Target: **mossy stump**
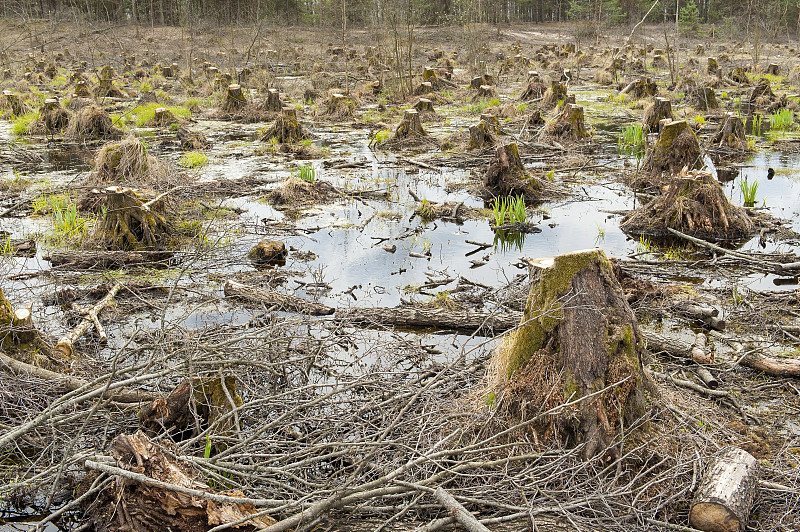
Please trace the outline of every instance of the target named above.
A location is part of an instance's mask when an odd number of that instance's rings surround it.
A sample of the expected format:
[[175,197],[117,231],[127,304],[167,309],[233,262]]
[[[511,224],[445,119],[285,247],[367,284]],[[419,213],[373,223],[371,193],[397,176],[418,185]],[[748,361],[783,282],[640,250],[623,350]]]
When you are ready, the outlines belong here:
[[772,90],[769,82],[766,78],[762,78],[758,82],[755,87],[754,87],[748,100],[752,108],[760,107],[764,107],[768,105],[776,99],[776,97]]
[[653,101],[644,111],[642,122],[643,128],[646,132],[653,132],[658,131],[660,121],[666,119],[672,120],[673,116],[671,102],[668,98],[657,97]]
[[638,78],[632,82],[621,91],[622,94],[631,94],[632,97],[636,99],[654,97],[658,90],[656,83],[651,78],[647,77],[645,78]]
[[745,209],[731,204],[720,185],[710,172],[694,170],[682,172],[671,179],[665,191],[645,205],[638,208],[624,218],[619,227],[624,231],[633,236],[645,235],[655,237],[669,237],[673,235],[667,229],[674,229],[698,238],[718,240],[743,239],[753,232],[753,223]]
[[399,139],[405,139],[409,138],[427,136],[427,134],[424,130],[420,119],[419,112],[415,109],[406,109],[404,115],[394,134],[394,138]]
[[295,108],[284,107],[281,113],[276,119],[272,126],[261,136],[260,140],[269,142],[274,137],[278,143],[291,143],[298,142],[308,137],[298,120]]
[[700,87],[697,87],[693,96],[693,105],[696,109],[706,111],[718,109],[719,105],[717,101],[715,92],[713,88],[709,86],[704,86]]
[[727,113],[719,127],[719,128],[709,140],[710,145],[720,148],[728,148],[741,151],[748,150],[748,144],[745,132],[745,127],[743,121],[738,115],[731,113]]
[[504,145],[497,145],[496,154],[489,166],[484,177],[484,187],[495,196],[507,196],[521,194],[527,198],[535,198],[541,193],[542,185],[527,172],[521,160],[517,144],[512,142]]
[[91,92],[86,82],[82,80],[76,83],[73,92],[73,97],[84,98],[91,98]]
[[21,100],[18,95],[9,90],[3,90],[0,99],[0,109],[6,110],[10,116],[19,116],[25,114],[28,110],[26,105]]
[[40,110],[39,117],[29,127],[29,133],[33,134],[50,135],[54,135],[59,133],[68,127],[70,120],[70,115],[68,111],[62,108],[58,100],[54,98],[47,98]]
[[560,115],[556,118],[545,125],[544,133],[549,138],[554,139],[572,141],[579,141],[589,137],[589,133],[586,129],[584,121],[584,111],[583,106],[572,103],[566,103]]
[[717,59],[713,57],[708,57],[707,62],[707,66],[706,70],[708,74],[717,75],[719,72],[719,67]]
[[545,110],[549,110],[555,107],[560,102],[558,101],[566,100],[567,96],[567,88],[565,84],[555,80],[551,82],[551,86],[545,92],[540,103],[540,107]]
[[741,85],[751,85],[752,83],[745,69],[741,67],[736,67],[730,71],[729,77],[732,81]]
[[247,104],[247,100],[239,84],[230,84],[227,88],[226,96],[222,106],[222,110],[228,113],[232,113],[243,109]]
[[284,243],[279,241],[275,241],[268,239],[263,239],[250,249],[248,253],[248,258],[258,266],[276,265],[281,266],[285,264],[288,253],[287,249]]
[[500,136],[503,134],[497,117],[491,114],[483,114],[479,122],[475,125],[469,127],[469,131],[470,137],[468,145],[468,150],[480,149],[487,147],[494,147],[499,141]]
[[124,187],[112,186],[104,190],[106,198],[105,211],[96,233],[98,239],[111,249],[128,250],[157,249],[163,246],[170,233],[170,227],[164,216],[164,204],[160,201],[147,201],[143,192]]
[[494,76],[487,74],[483,74],[483,75],[472,78],[470,82],[470,88],[475,89],[479,89],[481,85],[494,85]]
[[211,146],[211,144],[203,133],[199,131],[190,130],[184,126],[180,126],[176,133],[176,137],[180,144],[182,149],[190,151],[195,151],[207,149]]
[[539,440],[552,440],[572,446],[583,445],[583,458],[618,456],[617,439],[621,428],[633,427],[645,410],[645,377],[643,367],[643,343],[636,318],[604,252],[598,248],[533,261],[531,287],[521,326],[496,349],[492,358],[494,380],[502,389],[500,408],[524,418],[569,403],[578,402],[534,425]]
[[329,95],[325,102],[326,106],[325,116],[340,120],[354,117],[355,108],[356,106],[354,101],[343,94],[338,92],[334,92]]
[[423,95],[432,94],[434,91],[434,85],[430,82],[424,81],[415,89],[414,94],[418,96]]
[[689,169],[699,169],[702,165],[702,155],[698,140],[687,121],[681,120],[664,123],[657,141],[648,152],[642,168],[643,173],[653,176],[658,176],[665,173],[673,175],[678,173],[685,167]]

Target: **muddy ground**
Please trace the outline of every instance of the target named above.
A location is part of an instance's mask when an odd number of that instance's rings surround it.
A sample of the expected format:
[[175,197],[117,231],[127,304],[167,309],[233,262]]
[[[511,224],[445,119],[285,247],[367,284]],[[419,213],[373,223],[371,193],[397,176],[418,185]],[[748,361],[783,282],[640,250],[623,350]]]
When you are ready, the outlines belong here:
[[[711,457],[731,445],[750,452],[762,468],[748,530],[796,530],[800,402],[797,243],[800,64],[796,42],[774,42],[757,49],[721,37],[667,35],[658,27],[604,33],[594,41],[577,43],[569,26],[416,28],[409,64],[384,28],[340,32],[299,28],[169,28],[69,26],[2,21],[3,120],[0,124],[2,289],[11,309],[32,308],[27,333],[3,340],[4,370],[0,375],[3,521],[21,527],[120,529],[138,514],[115,503],[109,485],[122,472],[101,467],[121,460],[112,440],[148,425],[142,407],[188,379],[236,378],[219,403],[179,427],[148,426],[160,452],[185,464],[205,491],[236,491],[278,522],[277,528],[388,529],[453,526],[432,491],[442,485],[491,529],[689,530],[689,506]],[[487,380],[493,350],[525,308],[533,259],[599,246],[610,256],[649,347],[650,410],[637,426],[622,428],[614,461],[584,460],[574,443],[539,437],[505,408],[504,395]],[[698,140],[701,155],[689,163],[719,179],[724,198],[735,207],[745,206],[745,189],[759,183],[745,215],[753,224],[735,238],[699,233],[701,242],[651,226],[632,231],[619,227],[632,211],[658,197],[683,167],[648,174],[659,133],[635,133],[654,95],[637,95],[630,82],[648,79]],[[515,142],[525,174],[513,181],[490,181],[498,148]],[[126,218],[128,227],[147,225],[154,235],[121,236],[116,186],[134,189],[126,198],[154,216]],[[570,103],[543,92],[560,79],[582,109],[585,131],[577,136],[557,120]],[[741,118],[747,130],[737,145],[713,137],[728,113]],[[397,128],[423,97],[434,109],[418,113],[424,136]],[[171,513],[161,508],[140,523],[159,530]],[[523,202],[498,220],[497,196]],[[771,374],[752,362],[754,355],[789,367]],[[71,337],[95,305],[103,333],[92,323]],[[701,332],[706,339],[705,359],[691,358]],[[477,139],[469,131],[482,122],[489,133]],[[763,79],[772,93],[753,96]],[[534,70],[541,81],[527,95]]]

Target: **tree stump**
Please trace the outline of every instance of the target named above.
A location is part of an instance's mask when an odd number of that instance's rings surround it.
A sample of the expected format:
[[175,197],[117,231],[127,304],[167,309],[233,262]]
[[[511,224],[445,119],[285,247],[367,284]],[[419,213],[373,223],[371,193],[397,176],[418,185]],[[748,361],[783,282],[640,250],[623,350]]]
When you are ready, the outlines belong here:
[[172,65],[169,65],[161,67],[161,74],[166,78],[170,78],[174,77],[175,73],[173,69]]
[[434,85],[430,82],[424,81],[415,89],[414,93],[416,96],[430,94],[434,92]]
[[729,77],[733,81],[741,85],[750,85],[751,81],[745,69],[741,67],[735,67],[730,73]]
[[766,69],[765,73],[769,75],[779,76],[780,69],[779,66],[775,63],[770,63]]
[[240,85],[238,84],[230,84],[227,88],[226,96],[222,106],[222,110],[228,113],[239,111],[247,105],[247,101]]
[[295,108],[284,107],[272,126],[264,133],[260,139],[262,141],[269,141],[274,137],[278,143],[293,143],[308,138],[308,136],[300,124],[297,115]]
[[497,117],[493,115],[484,113],[481,117],[480,121],[475,125],[469,127],[470,139],[468,145],[468,150],[479,149],[486,147],[494,147],[499,141],[499,137],[503,134]]
[[69,125],[70,116],[68,112],[60,106],[59,100],[53,98],[47,98],[40,111],[39,117],[35,123],[31,124],[31,132],[41,134],[47,134],[51,135],[59,133]]
[[496,97],[496,92],[493,86],[485,85],[481,85],[478,89],[476,93],[473,97],[473,100],[490,99]]
[[753,224],[745,209],[731,204],[718,182],[711,173],[697,170],[684,172],[670,180],[667,189],[645,205],[637,208],[622,220],[620,227],[625,233],[635,236],[645,235],[664,238],[672,236],[668,229],[673,229],[696,237],[715,240],[720,239],[739,239],[747,237],[753,232]]
[[65,137],[82,140],[89,139],[117,139],[122,137],[123,133],[121,129],[114,126],[110,117],[106,111],[93,104],[89,104],[81,108],[71,120],[65,132]]
[[706,70],[708,74],[715,75],[719,73],[719,66],[716,58],[712,57],[708,57],[707,62],[707,66]]
[[48,358],[51,354],[52,348],[48,343],[44,341],[34,325],[32,318],[32,303],[19,308],[14,309],[11,304],[5,297],[1,287],[0,289],[0,349],[17,360],[39,367],[49,367],[53,365],[52,360]]
[[211,144],[202,132],[191,130],[183,126],[180,126],[175,135],[180,143],[182,149],[190,151],[195,151],[207,149],[211,146]]
[[403,118],[394,133],[394,138],[401,139],[405,139],[411,137],[427,136],[427,133],[423,129],[419,114],[416,109],[406,109]]
[[645,109],[642,121],[643,129],[647,132],[653,132],[658,131],[659,121],[666,119],[672,120],[673,118],[671,103],[670,99],[658,97]]
[[73,93],[73,97],[86,98],[91,98],[91,93],[86,82],[82,80],[77,82],[74,88]]
[[560,102],[558,101],[566,100],[567,96],[567,90],[566,85],[558,81],[551,81],[551,87],[546,90],[539,106],[544,110],[549,110],[555,107]]
[[646,98],[655,96],[658,90],[656,83],[650,78],[638,78],[626,86],[621,92],[621,94],[631,94],[636,99]]
[[340,120],[353,117],[356,105],[354,101],[341,93],[335,92],[331,93],[326,101],[326,110],[324,114],[327,116]]
[[651,175],[660,175],[664,173],[676,174],[686,167],[690,169],[699,169],[702,165],[702,155],[697,138],[686,120],[668,122],[663,125],[657,141],[648,152],[642,168],[644,173]]
[[423,82],[428,82],[434,86],[438,83],[439,79],[434,69],[430,67],[425,67],[422,74],[422,78]]
[[754,87],[748,100],[752,108],[767,106],[777,98],[771,89],[770,83],[767,79],[763,78],[758,81],[756,86]]
[[484,177],[484,186],[496,196],[507,196],[521,194],[526,197],[537,196],[541,191],[542,185],[528,174],[520,158],[518,147],[516,142],[497,146],[496,154],[489,166]]
[[160,107],[155,109],[153,121],[153,124],[159,127],[166,127],[174,123],[177,123],[178,121],[177,117],[169,110],[163,107]]
[[643,343],[636,318],[604,252],[600,248],[565,254],[535,261],[531,287],[521,327],[493,352],[492,365],[499,383],[504,386],[503,407],[524,417],[578,400],[578,404],[567,408],[561,413],[545,418],[535,428],[542,439],[553,439],[573,445],[585,444],[582,453],[586,459],[599,455],[617,456],[614,441],[621,426],[631,427],[644,411]]
[[717,147],[725,147],[743,151],[748,149],[748,144],[743,121],[738,115],[731,113],[727,113],[719,127],[719,128],[709,140],[710,144]]
[[27,111],[27,106],[20,100],[19,96],[8,90],[3,90],[0,99],[0,108],[10,111],[11,116],[19,116],[25,114]]
[[275,241],[267,239],[263,239],[254,246],[248,253],[248,258],[255,263],[259,265],[276,265],[281,266],[285,265],[288,252],[284,243],[279,241]]
[[530,71],[528,77],[527,85],[519,99],[523,101],[528,101],[540,98],[542,98],[546,90],[545,84],[540,80],[538,72],[534,71]]
[[106,200],[106,210],[97,230],[97,237],[111,249],[131,250],[159,248],[166,240],[170,233],[170,228],[163,214],[163,204],[158,201],[154,203],[145,201],[141,192],[132,189],[116,186],[105,188]]
[[584,125],[584,111],[583,106],[572,103],[566,103],[560,115],[556,118],[545,125],[544,133],[548,138],[563,140],[578,141],[590,136]]
[[470,88],[474,89],[478,89],[482,85],[494,85],[494,77],[489,74],[483,74],[483,75],[472,78],[470,82]]
[[425,113],[431,114],[435,113],[432,102],[430,99],[425,98],[421,98],[414,104],[413,108],[416,109],[419,114],[427,114]]
[[285,104],[281,100],[279,91],[273,88],[268,90],[266,100],[261,104],[261,109],[270,112],[281,112]]
[[758,461],[746,451],[738,448],[730,448],[721,452],[712,462],[702,480],[693,501],[689,517],[691,525],[698,529],[709,532],[739,532],[744,531],[756,496],[760,469]]
[[719,108],[714,89],[709,86],[704,86],[695,88],[693,100],[693,106],[697,109],[707,111],[717,109]]

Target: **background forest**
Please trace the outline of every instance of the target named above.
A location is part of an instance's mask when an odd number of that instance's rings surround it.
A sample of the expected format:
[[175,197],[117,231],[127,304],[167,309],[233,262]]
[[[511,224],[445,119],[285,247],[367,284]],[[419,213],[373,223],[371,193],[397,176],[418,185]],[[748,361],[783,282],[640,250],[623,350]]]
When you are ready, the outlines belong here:
[[97,21],[116,22],[134,22],[151,25],[192,25],[199,19],[220,23],[250,23],[269,18],[273,24],[308,25],[341,25],[343,12],[349,26],[367,26],[389,22],[392,18],[423,25],[482,23],[498,24],[520,22],[580,22],[582,32],[594,32],[607,25],[635,23],[646,16],[645,23],[680,21],[688,31],[709,33],[721,31],[728,35],[757,32],[767,38],[779,36],[797,37],[800,2],[795,0],[658,0],[654,3],[650,0],[0,0],[0,14],[4,17],[43,18],[66,20],[81,18]]

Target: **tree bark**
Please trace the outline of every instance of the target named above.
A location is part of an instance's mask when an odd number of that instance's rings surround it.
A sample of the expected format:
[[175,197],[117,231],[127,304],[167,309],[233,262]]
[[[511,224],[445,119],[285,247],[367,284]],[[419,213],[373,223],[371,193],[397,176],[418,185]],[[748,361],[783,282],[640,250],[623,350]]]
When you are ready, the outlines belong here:
[[435,309],[412,307],[397,307],[395,308],[363,308],[337,309],[335,316],[337,320],[343,320],[361,324],[374,325],[390,325],[431,328],[461,331],[471,333],[476,332],[490,334],[508,330],[519,325],[521,313],[514,312],[495,314],[464,310]]
[[226,297],[232,297],[255,303],[260,303],[269,306],[276,306],[282,309],[320,316],[333,314],[336,309],[321,304],[305,300],[298,297],[261,288],[245,285],[231,280],[227,280],[224,285],[224,293]]

